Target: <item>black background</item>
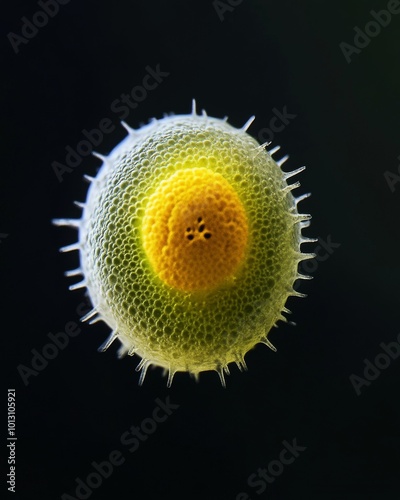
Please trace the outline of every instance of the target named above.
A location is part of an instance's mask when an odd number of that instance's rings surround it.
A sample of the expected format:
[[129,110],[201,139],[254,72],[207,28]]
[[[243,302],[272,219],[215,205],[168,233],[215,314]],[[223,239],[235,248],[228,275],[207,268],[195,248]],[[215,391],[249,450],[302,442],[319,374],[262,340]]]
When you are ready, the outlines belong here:
[[[2,71],[1,86],[1,267],[3,363],[7,368],[3,400],[3,433],[6,438],[6,387],[17,390],[17,499],[56,499],[67,493],[75,497],[76,477],[84,480],[92,470],[91,461],[104,461],[115,448],[122,452],[126,461],[89,498],[109,498],[234,500],[241,491],[253,499],[399,499],[400,431],[399,377],[400,357],[357,395],[349,379],[351,374],[363,376],[364,358],[372,362],[381,351],[380,342],[394,342],[399,332],[399,229],[400,185],[392,192],[384,176],[385,171],[397,172],[399,162],[400,82],[399,15],[347,64],[339,43],[353,43],[355,25],[363,29],[372,18],[369,10],[386,8],[387,1],[244,1],[220,19],[211,1],[136,2],[72,0],[16,54],[6,36],[10,31],[21,35],[22,15],[30,19],[39,8],[36,2],[13,1],[3,6],[1,26]],[[66,145],[73,147],[83,138],[82,130],[96,128],[102,118],[119,119],[110,109],[111,102],[141,83],[148,66],[158,66],[170,75],[125,119],[133,128],[165,112],[190,113],[192,98],[213,117],[228,116],[231,124],[239,127],[254,113],[256,120],[248,132],[256,136],[284,106],[296,117],[273,140],[292,156],[285,169],[308,165],[296,194],[311,191],[313,196],[300,207],[314,216],[307,234],[340,244],[326,260],[317,262],[314,281],[300,283],[308,299],[289,299],[296,327],[282,324],[269,335],[278,350],[277,354],[260,345],[246,355],[249,371],[241,374],[235,366],[224,390],[214,372],[203,373],[198,384],[186,374],[178,374],[169,390],[159,369],[150,370],[143,386],[138,387],[137,358],[116,359],[116,344],[103,355],[96,351],[109,332],[105,324],[80,325],[82,332],[25,386],[16,367],[30,365],[33,349],[41,350],[48,341],[47,333],[62,331],[68,321],[78,321],[77,307],[85,297],[82,291],[69,292],[63,271],[77,266],[77,255],[59,253],[57,248],[75,241],[75,232],[50,225],[53,217],[79,217],[72,200],[84,200],[87,188],[82,174],[95,175],[100,161],[90,156],[59,182],[51,166],[54,161],[64,162]],[[158,398],[167,398],[180,407],[132,454],[120,442],[121,434],[151,415]],[[283,440],[294,440],[307,449],[260,495],[246,483],[250,475],[279,456]],[[96,149],[106,155],[126,134],[118,125]],[[8,470],[4,438],[3,465]]]

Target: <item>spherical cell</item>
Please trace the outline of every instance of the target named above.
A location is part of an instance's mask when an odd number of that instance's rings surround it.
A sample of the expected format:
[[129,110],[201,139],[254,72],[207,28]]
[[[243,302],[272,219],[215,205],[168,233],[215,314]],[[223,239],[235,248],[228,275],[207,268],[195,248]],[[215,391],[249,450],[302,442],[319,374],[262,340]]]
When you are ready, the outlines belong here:
[[197,377],[202,370],[217,370],[224,385],[224,372],[228,373],[228,364],[235,361],[241,370],[245,367],[244,354],[260,342],[274,349],[266,335],[279,320],[285,321],[285,302],[290,295],[302,296],[292,286],[300,276],[297,263],[313,255],[300,252],[300,244],[309,240],[300,234],[311,216],[298,214],[297,201],[290,192],[299,184],[287,185],[287,179],[303,169],[285,174],[269,153],[246,132],[247,126],[236,129],[223,120],[193,113],[189,115],[168,116],[135,130],[128,128],[128,135],[103,161],[103,165],[91,183],[81,220],[60,219],[57,224],[78,227],[79,243],[63,250],[79,249],[81,266],[69,275],[83,274],[83,281],[71,288],[87,287],[94,309],[84,319],[105,321],[113,330],[103,349],[116,339],[122,343],[120,353],[140,356],[141,383],[150,364],[163,367],[169,375],[169,386],[176,371],[186,371]]

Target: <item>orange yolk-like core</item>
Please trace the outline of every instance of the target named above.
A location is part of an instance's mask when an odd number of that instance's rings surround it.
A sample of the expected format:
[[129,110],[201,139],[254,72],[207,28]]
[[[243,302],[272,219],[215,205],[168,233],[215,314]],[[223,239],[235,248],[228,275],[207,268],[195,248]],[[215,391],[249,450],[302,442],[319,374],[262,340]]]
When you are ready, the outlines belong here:
[[248,223],[244,208],[236,192],[223,176],[206,168],[191,168],[177,171],[170,177],[162,182],[151,196],[146,207],[142,223],[142,238],[144,248],[153,269],[160,279],[170,286],[185,292],[209,291],[228,281],[233,279],[245,257],[248,238]]

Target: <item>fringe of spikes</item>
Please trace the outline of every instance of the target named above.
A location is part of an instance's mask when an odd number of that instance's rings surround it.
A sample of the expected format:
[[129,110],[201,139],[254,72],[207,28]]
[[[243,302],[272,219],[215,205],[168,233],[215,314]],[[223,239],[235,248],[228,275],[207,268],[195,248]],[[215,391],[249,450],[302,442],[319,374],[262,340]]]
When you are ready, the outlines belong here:
[[[294,198],[295,204],[292,208],[294,223],[300,225],[300,231],[310,225],[311,214],[297,214],[297,205],[309,197],[310,192]],[[64,272],[65,277],[81,276],[83,280],[69,286],[69,290],[78,290],[88,287],[82,268],[78,268]],[[81,318],[81,322],[87,322],[91,325],[100,321],[105,321],[95,305],[90,311]],[[143,384],[148,369],[152,364],[151,360],[142,358],[137,366],[135,371],[140,372],[139,385]],[[51,222],[56,226],[61,226],[73,228],[79,230],[81,219],[55,219]],[[221,363],[213,369],[218,373],[222,386],[226,388],[225,375],[230,375],[228,363]],[[98,348],[98,352],[105,352],[119,336],[117,330],[113,330],[103,344]],[[122,342],[118,352],[118,357],[122,359],[126,354],[133,356],[138,350],[134,347],[127,348]],[[172,367],[164,368],[163,375],[167,377],[167,388],[171,387],[174,376],[177,370]],[[247,371],[247,366],[242,353],[235,353],[235,362],[240,371]],[[280,149],[279,145],[267,150],[271,143],[267,142],[258,147],[260,152],[265,150],[272,158]],[[60,248],[60,252],[64,253],[80,250],[80,243],[78,242]],[[290,172],[284,172],[284,180],[286,181],[302,172],[307,167],[303,166]],[[314,258],[316,254],[299,252],[297,256],[298,262]],[[252,115],[239,130],[246,132],[254,121],[256,116]],[[283,191],[288,193],[300,187],[300,182],[295,182],[284,187]],[[276,352],[275,348],[266,335],[258,341]],[[122,121],[121,123],[131,137],[138,132]],[[316,238],[301,237],[300,244],[318,242]],[[109,162],[108,157],[96,152],[91,153],[104,163]],[[281,321],[293,325],[294,323],[281,314],[274,326],[278,327],[277,322]],[[292,289],[288,295],[303,298],[307,295]],[[275,162],[280,167],[289,159],[289,155],[285,155]],[[297,273],[295,279],[310,280],[312,276]],[[197,117],[196,103],[193,98],[192,105],[192,115]],[[83,211],[85,207],[84,203],[76,201],[73,204]],[[84,175],[84,179],[89,183],[97,181],[94,177]],[[199,380],[199,372],[195,373],[190,372],[191,376],[197,381]],[[291,314],[290,310],[284,307],[282,313]],[[207,119],[206,111],[202,110],[202,117]],[[223,121],[227,121],[229,117],[224,117]],[[150,122],[158,122],[155,118]],[[165,113],[164,117],[169,115]]]

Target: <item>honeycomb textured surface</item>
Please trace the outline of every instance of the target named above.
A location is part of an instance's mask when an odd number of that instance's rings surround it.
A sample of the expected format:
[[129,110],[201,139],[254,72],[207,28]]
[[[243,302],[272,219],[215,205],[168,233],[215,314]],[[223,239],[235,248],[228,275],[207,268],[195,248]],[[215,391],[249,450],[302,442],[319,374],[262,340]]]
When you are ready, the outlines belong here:
[[226,371],[228,363],[235,362],[243,368],[245,353],[259,342],[268,343],[267,334],[282,316],[288,295],[296,295],[292,285],[298,277],[298,263],[306,257],[300,251],[302,220],[309,218],[298,214],[296,204],[282,170],[263,147],[242,129],[235,128],[223,120],[192,114],[167,117],[130,132],[105,160],[98,174],[90,186],[79,229],[79,243],[82,273],[96,313],[113,329],[113,336],[122,342],[122,351],[141,356],[142,376],[150,364],[164,367],[172,377],[176,371],[188,371],[195,375],[206,370]]

